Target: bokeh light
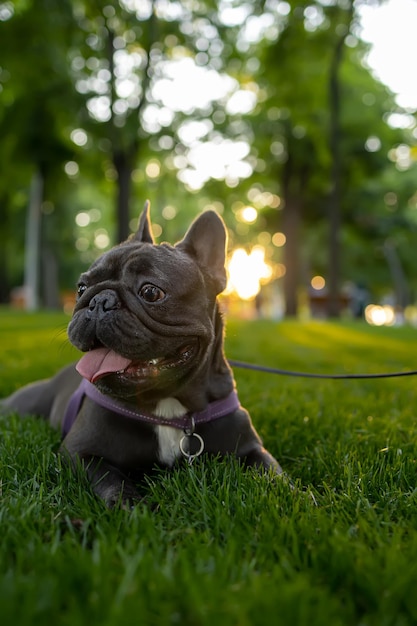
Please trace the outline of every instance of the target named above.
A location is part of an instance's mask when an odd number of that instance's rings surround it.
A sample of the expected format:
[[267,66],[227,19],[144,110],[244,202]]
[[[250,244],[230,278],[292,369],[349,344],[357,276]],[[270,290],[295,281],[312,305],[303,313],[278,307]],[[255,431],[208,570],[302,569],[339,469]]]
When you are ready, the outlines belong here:
[[272,237],[272,241],[273,245],[277,247],[281,247],[285,245],[286,241],[286,237],[284,233],[280,232],[276,232]]
[[98,229],[100,230],[96,231],[94,240],[94,244],[97,248],[101,250],[106,248],[108,247],[110,243],[110,239],[108,234],[106,230],[104,229]]
[[257,210],[253,207],[249,206],[245,206],[238,212],[237,217],[244,222],[248,223],[252,223],[256,221],[258,215]]
[[76,224],[80,227],[84,227],[88,225],[90,223],[91,219],[89,213],[85,212],[81,212],[76,215],[75,220]]
[[319,275],[315,275],[311,280],[311,284],[312,288],[316,290],[323,290],[326,284],[325,278]]
[[381,326],[385,325],[390,326],[395,323],[395,312],[392,306],[387,305],[381,306],[382,305],[369,304],[365,309],[365,318],[367,322],[371,325],[377,326]]

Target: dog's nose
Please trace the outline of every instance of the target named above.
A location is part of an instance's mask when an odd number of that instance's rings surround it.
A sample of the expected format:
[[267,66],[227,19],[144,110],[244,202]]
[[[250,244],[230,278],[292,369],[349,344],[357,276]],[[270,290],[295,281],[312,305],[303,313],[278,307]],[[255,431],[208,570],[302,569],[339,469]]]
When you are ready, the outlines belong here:
[[89,310],[99,312],[105,312],[119,308],[120,302],[118,297],[115,291],[111,290],[104,290],[92,298],[89,304]]

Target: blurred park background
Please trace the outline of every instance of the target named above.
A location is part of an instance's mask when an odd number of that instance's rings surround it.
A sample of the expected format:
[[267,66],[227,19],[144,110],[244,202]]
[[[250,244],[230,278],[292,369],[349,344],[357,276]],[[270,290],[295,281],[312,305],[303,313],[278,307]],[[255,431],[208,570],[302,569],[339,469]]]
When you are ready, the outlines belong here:
[[[231,312],[249,317],[365,317],[370,324],[417,322],[417,92],[414,104],[393,93],[371,66],[372,46],[366,38],[366,19],[372,26],[388,7],[395,18],[380,25],[388,48],[394,36],[407,40],[407,31],[397,32],[407,21],[403,10],[415,0],[362,1],[200,0],[0,0],[0,302],[31,310],[42,307],[71,309],[76,278],[99,254],[130,235],[146,197],[151,200],[154,231],[159,240],[178,241],[196,214],[211,207],[222,215],[229,229],[229,283],[224,299]],[[405,53],[387,61],[399,76],[408,67],[411,85],[417,61]]]

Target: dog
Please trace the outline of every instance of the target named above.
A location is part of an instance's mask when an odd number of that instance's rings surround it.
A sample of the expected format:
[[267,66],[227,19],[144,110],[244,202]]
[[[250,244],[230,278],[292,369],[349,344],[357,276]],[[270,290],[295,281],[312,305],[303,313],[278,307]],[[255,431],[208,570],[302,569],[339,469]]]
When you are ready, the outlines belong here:
[[79,279],[76,304],[68,328],[69,341],[85,354],[80,361],[61,370],[53,378],[37,382],[22,388],[3,401],[2,410],[42,416],[62,431],[63,439],[60,451],[74,465],[81,463],[95,492],[110,507],[120,504],[125,507],[142,498],[137,484],[154,467],[170,468],[181,460],[191,462],[202,453],[215,456],[234,455],[245,464],[280,476],[282,470],[277,460],[264,448],[247,411],[240,406],[232,373],[224,354],[224,325],[217,298],[226,286],[225,260],[227,232],[221,217],[215,211],[206,211],[196,218],[181,241],[174,246],[154,241],[147,202],[139,220],[137,232],[127,240],[101,255]]

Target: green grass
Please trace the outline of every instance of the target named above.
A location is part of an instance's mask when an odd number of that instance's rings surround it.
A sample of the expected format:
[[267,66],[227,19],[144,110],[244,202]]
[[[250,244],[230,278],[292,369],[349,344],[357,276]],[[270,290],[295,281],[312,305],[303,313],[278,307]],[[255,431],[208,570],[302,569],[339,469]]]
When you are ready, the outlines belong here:
[[[248,409],[269,450],[278,457],[297,487],[292,492],[287,485],[242,469],[232,461],[204,461],[153,477],[147,488],[148,506],[138,505],[133,511],[107,510],[91,493],[82,475],[74,477],[56,455],[60,438],[46,423],[33,419],[3,418],[0,427],[1,456],[0,561],[0,618],[3,625],[39,624],[104,626],[155,625],[223,626],[306,625],[404,626],[417,624],[417,497],[416,436],[417,382],[415,377],[385,380],[333,381],[300,379],[236,370],[240,400]],[[395,371],[417,368],[417,331],[409,328],[372,329],[360,324],[228,321],[227,348],[228,357],[292,369],[326,373]],[[49,374],[78,355],[67,343],[65,334],[66,318],[61,315],[26,315],[0,311],[0,397],[29,381]]]

